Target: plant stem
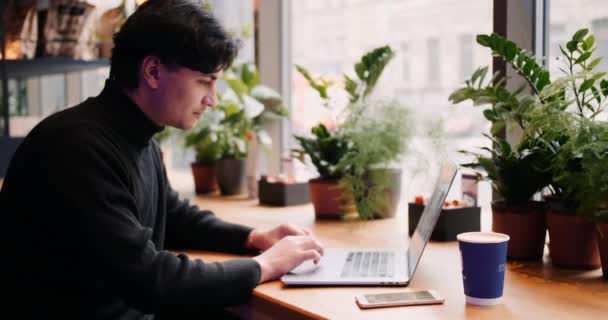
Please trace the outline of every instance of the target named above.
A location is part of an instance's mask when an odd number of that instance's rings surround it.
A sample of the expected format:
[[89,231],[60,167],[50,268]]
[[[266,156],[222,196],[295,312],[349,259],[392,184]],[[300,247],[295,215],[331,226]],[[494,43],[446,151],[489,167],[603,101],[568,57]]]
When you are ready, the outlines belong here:
[[[579,94],[576,86],[575,79],[571,79],[572,85],[572,86],[579,111],[579,116],[583,118],[583,105],[581,105],[581,101],[579,99]],[[573,53],[569,53],[571,54],[568,57],[568,61],[570,74],[569,74],[571,78],[573,77],[574,73]]]

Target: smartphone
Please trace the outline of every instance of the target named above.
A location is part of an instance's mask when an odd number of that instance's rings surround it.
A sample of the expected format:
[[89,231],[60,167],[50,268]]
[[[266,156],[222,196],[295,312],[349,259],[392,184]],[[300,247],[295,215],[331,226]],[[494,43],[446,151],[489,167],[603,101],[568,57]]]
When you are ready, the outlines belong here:
[[445,300],[437,294],[434,290],[419,290],[415,291],[407,291],[390,293],[372,294],[356,295],[356,301],[360,308],[375,308],[382,307],[405,306],[431,304],[442,304]]

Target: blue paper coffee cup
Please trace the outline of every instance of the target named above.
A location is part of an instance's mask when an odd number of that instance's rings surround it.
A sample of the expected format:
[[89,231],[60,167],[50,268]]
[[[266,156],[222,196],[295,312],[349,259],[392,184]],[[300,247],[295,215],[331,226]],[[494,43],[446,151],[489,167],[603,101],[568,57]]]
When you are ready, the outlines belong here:
[[469,232],[457,235],[461,256],[462,270],[464,289],[467,303],[478,305],[494,305],[500,303],[503,292],[507,250],[509,236],[504,234],[491,232]]

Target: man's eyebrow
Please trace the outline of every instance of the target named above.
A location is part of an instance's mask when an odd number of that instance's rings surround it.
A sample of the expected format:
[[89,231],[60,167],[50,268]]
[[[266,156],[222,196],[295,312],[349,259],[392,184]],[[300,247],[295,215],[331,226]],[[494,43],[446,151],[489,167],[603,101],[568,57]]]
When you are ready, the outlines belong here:
[[211,80],[216,80],[218,79],[217,75],[213,74],[207,74],[203,73],[202,76],[205,77],[211,78]]

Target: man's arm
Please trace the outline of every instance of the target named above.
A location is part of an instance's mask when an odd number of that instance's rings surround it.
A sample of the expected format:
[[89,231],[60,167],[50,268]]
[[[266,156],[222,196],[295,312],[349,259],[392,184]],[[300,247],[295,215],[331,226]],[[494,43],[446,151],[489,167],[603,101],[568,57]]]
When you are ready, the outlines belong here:
[[[153,230],[140,224],[135,200],[129,191],[127,173],[123,163],[115,159],[121,150],[111,148],[112,144],[101,142],[103,135],[71,134],[58,137],[62,144],[46,152],[43,172],[45,181],[49,183],[48,199],[54,217],[45,219],[49,228],[56,228],[58,245],[65,250],[71,250],[78,255],[72,262],[79,268],[89,269],[91,276],[102,283],[109,294],[121,297],[128,304],[148,313],[174,309],[187,310],[241,303],[250,297],[251,292],[260,280],[260,265],[252,259],[239,259],[218,263],[206,263],[167,251],[157,249],[152,240]],[[212,230],[221,224],[203,214],[203,219],[194,222]],[[238,229],[240,233],[244,235],[248,230]]]
[[198,209],[198,206],[190,205],[188,200],[180,199],[178,194],[171,187],[167,181],[166,195],[167,205],[167,220],[166,239],[168,248],[181,249],[193,249],[226,252],[242,254],[247,253],[249,248],[246,247],[247,239],[253,228],[237,224],[226,222],[214,215],[211,211]]

